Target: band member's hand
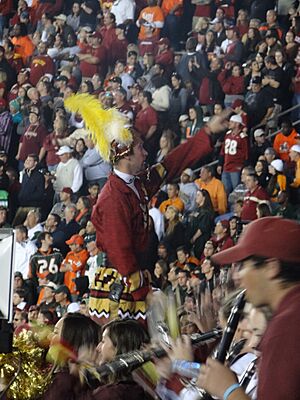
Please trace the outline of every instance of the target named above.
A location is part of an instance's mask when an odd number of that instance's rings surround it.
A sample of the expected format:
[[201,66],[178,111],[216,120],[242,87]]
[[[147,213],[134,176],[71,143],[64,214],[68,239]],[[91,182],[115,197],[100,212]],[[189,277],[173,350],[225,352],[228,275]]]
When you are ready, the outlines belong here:
[[171,349],[165,348],[167,352],[169,357],[172,361],[177,360],[182,360],[193,361],[194,359],[193,352],[191,344],[191,341],[189,336],[183,335],[185,336],[179,337],[173,341],[171,341]]
[[94,366],[97,363],[98,353],[91,348],[90,348],[86,346],[81,346],[78,351],[78,356],[76,362],[75,362],[71,360],[68,362],[69,370],[72,375],[80,377],[85,371],[85,369],[89,369],[89,368]]
[[204,325],[203,325],[201,320],[196,313],[197,312],[189,312],[188,315],[188,321],[196,325],[201,332],[205,332],[206,329],[205,329]]
[[228,120],[231,113],[232,115],[232,110],[230,109],[225,109],[220,115],[214,116],[213,116],[210,120],[206,125],[209,131],[209,133],[219,133],[228,128]]
[[164,358],[156,359],[154,360],[155,364],[156,370],[161,378],[165,379],[169,379],[171,377],[172,373],[172,362],[170,358],[168,357],[162,357]]
[[143,273],[143,275],[145,283],[146,283],[150,284],[152,281],[151,272],[150,274],[149,270],[144,270]]
[[208,358],[206,365],[201,365],[200,372],[196,383],[199,388],[202,388],[209,392],[212,396],[216,396],[222,400],[225,390],[233,384],[237,383],[237,379],[233,372],[218,361]]

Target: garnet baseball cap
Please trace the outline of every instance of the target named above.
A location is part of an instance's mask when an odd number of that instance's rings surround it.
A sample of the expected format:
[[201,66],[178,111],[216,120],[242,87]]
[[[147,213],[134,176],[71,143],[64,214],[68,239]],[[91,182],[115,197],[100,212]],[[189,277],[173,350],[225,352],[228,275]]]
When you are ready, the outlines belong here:
[[70,239],[66,241],[66,244],[69,245],[75,244],[82,245],[84,244],[84,240],[83,237],[77,234],[73,235]]
[[232,108],[233,110],[238,107],[240,107],[244,105],[244,101],[240,99],[236,99],[232,104]]
[[164,44],[169,46],[170,44],[170,42],[168,38],[166,37],[162,37],[164,38],[160,38],[159,42],[158,40],[158,45]]
[[102,36],[100,32],[96,31],[95,31],[91,33],[90,32],[89,37],[95,37],[102,40]]
[[238,242],[235,246],[220,252],[212,256],[212,261],[217,264],[222,265],[229,264],[247,259],[248,257],[255,256],[266,258],[275,258],[281,261],[290,262],[300,262],[300,249],[299,245],[300,229],[300,224],[291,220],[285,219],[278,217],[264,217],[250,223],[242,234]]
[[65,187],[60,191],[66,193],[70,195],[74,194],[73,193],[72,189],[69,187]]

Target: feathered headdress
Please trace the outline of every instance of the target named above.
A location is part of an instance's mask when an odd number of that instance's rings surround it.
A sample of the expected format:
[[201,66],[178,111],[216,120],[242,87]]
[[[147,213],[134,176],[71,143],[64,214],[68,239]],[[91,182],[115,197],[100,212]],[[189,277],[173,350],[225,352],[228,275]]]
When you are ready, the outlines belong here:
[[92,138],[98,148],[100,154],[105,161],[116,161],[125,155],[131,150],[131,146],[133,142],[133,136],[130,130],[125,126],[128,122],[126,118],[115,109],[104,110],[101,105],[98,99],[91,95],[87,94],[78,94],[68,97],[64,102],[65,107],[72,112],[80,113],[85,123],[87,129],[91,132]]

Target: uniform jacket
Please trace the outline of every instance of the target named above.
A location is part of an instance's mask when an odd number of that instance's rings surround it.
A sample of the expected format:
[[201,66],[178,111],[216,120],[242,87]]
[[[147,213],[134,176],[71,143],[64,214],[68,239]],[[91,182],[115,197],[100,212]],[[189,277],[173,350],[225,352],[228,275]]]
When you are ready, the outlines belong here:
[[170,181],[179,175],[186,167],[191,166],[200,159],[211,151],[210,137],[206,133],[204,128],[200,132],[188,141],[176,148],[166,156],[162,164],[155,165],[146,173],[139,175],[135,182],[140,196],[140,200],[135,193],[124,181],[114,174],[111,174],[106,184],[102,190],[98,198],[97,203],[93,210],[92,221],[96,228],[97,234],[97,244],[100,250],[104,251],[108,255],[109,264],[118,270],[121,275],[126,276],[140,270],[143,253],[146,249],[148,237],[148,199],[152,197],[158,190],[164,179]]

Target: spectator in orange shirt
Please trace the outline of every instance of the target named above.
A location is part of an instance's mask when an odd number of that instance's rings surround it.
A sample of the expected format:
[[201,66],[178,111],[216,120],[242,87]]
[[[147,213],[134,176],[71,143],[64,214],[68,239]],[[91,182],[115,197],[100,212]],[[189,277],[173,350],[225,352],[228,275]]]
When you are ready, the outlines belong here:
[[208,191],[213,205],[214,211],[220,215],[225,214],[227,209],[227,198],[224,185],[220,180],[214,177],[214,168],[210,166],[202,166],[200,173],[200,179],[195,180],[196,185],[201,189],[204,189]]
[[286,162],[290,161],[289,160],[289,152],[291,147],[297,143],[296,139],[297,135],[298,135],[296,131],[293,127],[291,122],[288,118],[281,123],[281,131],[276,135],[274,140],[273,147],[276,152],[281,159]]
[[176,249],[177,259],[175,263],[175,266],[179,268],[184,269],[185,268],[187,264],[194,264],[195,266],[199,266],[200,264],[200,260],[195,257],[191,256],[189,252],[185,247],[186,246],[180,246]]
[[64,283],[68,288],[73,296],[76,295],[76,288],[75,279],[79,277],[84,275],[86,263],[89,257],[89,254],[87,250],[83,248],[84,240],[82,236],[76,234],[71,237],[66,243],[70,247],[71,251],[67,253],[66,257],[61,264],[60,271],[65,273],[64,278]]
[[140,14],[136,23],[136,24],[140,29],[139,35],[138,37],[140,41],[145,40],[146,36],[146,31],[145,27],[149,24],[155,28],[153,33],[153,37],[159,38],[161,29],[164,25],[164,17],[163,13],[161,9],[157,4],[157,0],[147,0],[148,6],[141,10]]
[[35,47],[31,40],[27,34],[26,30],[26,26],[22,23],[22,29],[20,24],[16,24],[13,28],[12,32],[11,33],[12,36],[11,41],[14,45],[15,46],[15,50],[22,58],[24,65],[27,65],[27,59],[32,55],[35,48]]
[[168,206],[172,206],[176,208],[179,212],[183,212],[184,208],[184,203],[178,195],[179,193],[179,185],[175,183],[169,183],[167,187],[168,196],[168,200],[163,201],[160,205],[159,209],[164,215]]

